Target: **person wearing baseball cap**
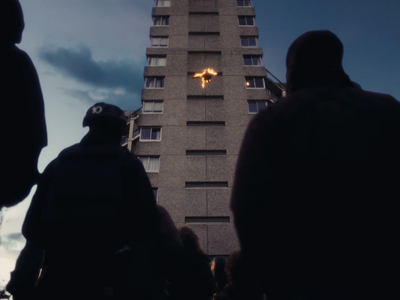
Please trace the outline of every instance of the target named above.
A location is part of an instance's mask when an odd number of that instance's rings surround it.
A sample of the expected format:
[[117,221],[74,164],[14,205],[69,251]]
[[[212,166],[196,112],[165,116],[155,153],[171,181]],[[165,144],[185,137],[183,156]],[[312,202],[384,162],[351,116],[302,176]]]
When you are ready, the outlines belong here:
[[[84,117],[83,126],[89,126],[89,131],[80,142],[65,149],[46,167],[24,221],[22,232],[29,245],[38,245],[45,253],[40,277],[33,291],[33,299],[70,299],[72,295],[59,291],[69,291],[72,285],[79,295],[78,299],[99,299],[103,297],[112,297],[117,300],[127,296],[135,296],[136,291],[126,291],[122,261],[128,263],[127,259],[139,259],[128,253],[149,237],[154,230],[157,216],[156,204],[150,182],[142,164],[134,155],[120,145],[121,136],[126,125],[126,119],[124,113],[119,107],[102,102],[91,106]],[[13,277],[17,280],[19,272],[15,270],[12,275],[11,282],[7,287],[11,293],[20,291],[13,282]],[[137,265],[146,263],[138,260]],[[20,261],[21,269],[25,264]],[[116,257],[122,255],[123,259]]]

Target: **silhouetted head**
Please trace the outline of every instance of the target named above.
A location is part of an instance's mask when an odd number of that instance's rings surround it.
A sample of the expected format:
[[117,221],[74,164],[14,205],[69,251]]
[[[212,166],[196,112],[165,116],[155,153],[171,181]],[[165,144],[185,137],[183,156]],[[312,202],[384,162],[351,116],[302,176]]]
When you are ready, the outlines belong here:
[[229,282],[235,285],[246,280],[243,279],[250,275],[249,274],[245,274],[245,268],[242,257],[241,252],[242,251],[235,251],[231,253],[231,254],[228,258],[226,264],[225,269]]
[[23,14],[21,6],[18,0],[0,0],[0,43],[5,44],[17,44],[21,42],[22,37],[22,33],[24,29],[25,24],[24,23]]
[[219,290],[223,288],[228,282],[228,280],[227,276],[225,272],[226,258],[222,256],[218,256],[213,259],[211,266],[211,271],[212,271]]
[[187,252],[194,253],[203,253],[199,244],[199,240],[197,235],[195,234],[193,230],[188,227],[180,227],[179,230],[180,236],[182,240],[182,242]]
[[123,111],[118,107],[114,105],[109,104],[102,102],[95,104],[89,108],[83,120],[83,127],[89,126],[90,129],[95,128],[101,128],[111,130],[118,130],[122,131],[126,126],[127,119]]
[[286,72],[287,88],[288,95],[300,89],[305,88],[328,85],[334,84],[341,85],[350,85],[350,79],[344,71],[342,66],[343,50],[343,45],[339,38],[329,30],[322,30],[320,31],[310,31],[303,34],[294,41],[289,48],[286,59],[287,73]]

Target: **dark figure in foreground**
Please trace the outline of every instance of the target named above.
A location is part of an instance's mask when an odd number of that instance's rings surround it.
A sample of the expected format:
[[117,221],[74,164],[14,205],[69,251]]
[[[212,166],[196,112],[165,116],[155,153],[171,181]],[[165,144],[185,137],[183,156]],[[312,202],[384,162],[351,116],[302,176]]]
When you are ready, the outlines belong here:
[[169,287],[169,292],[172,300],[185,300],[189,299],[194,300],[211,300],[216,290],[216,286],[210,266],[210,260],[206,254],[201,250],[197,236],[189,227],[183,227],[179,229],[182,242],[184,246],[185,252],[183,256],[183,264],[176,267],[180,270],[179,278],[176,278]]
[[364,91],[350,80],[342,68],[343,44],[331,31],[312,31],[302,35],[293,42],[287,53],[287,96],[256,115],[247,128],[237,165],[231,206],[246,265],[255,273],[270,300],[289,299],[313,296],[330,297],[337,296],[341,299],[365,299],[369,297],[393,293],[398,284],[393,275],[399,270],[398,259],[399,247],[397,241],[399,222],[397,214],[400,151],[398,139],[400,132],[400,104],[392,96]]
[[266,299],[262,289],[258,282],[253,281],[249,286],[247,283],[248,282],[247,277],[249,276],[245,267],[240,251],[234,251],[228,258],[227,263],[226,261],[225,271],[228,278],[229,282],[223,289],[214,295],[213,300],[242,300],[246,299],[253,300],[262,300]]
[[2,147],[2,168],[3,178],[1,186],[0,209],[4,206],[8,207],[16,204],[23,200],[29,193],[32,187],[36,183],[38,174],[37,166],[38,158],[42,148],[47,145],[47,138],[43,98],[37,72],[29,56],[15,45],[21,42],[24,23],[22,10],[18,0],[1,0],[0,5],[0,53],[2,77],[0,81],[0,90],[2,94],[2,109],[1,126],[2,130],[1,137],[4,143]]
[[[124,259],[126,264],[125,281],[127,290],[137,287],[141,288],[143,298],[150,300],[165,300],[170,299],[167,292],[167,282],[174,283],[179,282],[183,275],[181,269],[184,264],[184,250],[180,235],[174,224],[172,219],[167,210],[161,206],[157,205],[157,226],[155,226],[154,231],[149,237],[141,241],[136,241],[134,249],[129,249],[123,248],[118,251],[122,255],[119,260]],[[11,274],[11,279],[6,288],[13,296],[15,300],[27,300],[31,299],[33,291],[38,280],[39,274],[43,261],[43,251],[37,243],[28,241],[24,248],[21,252],[16,263],[15,269]],[[146,263],[138,264],[135,259],[128,259],[134,255]]]
[[119,144],[126,122],[123,111],[115,106],[103,103],[98,103],[89,109],[83,121],[83,126],[89,126],[90,130],[80,143],[65,149],[46,167],[24,221],[22,232],[28,243],[38,243],[44,251],[43,271],[35,288],[33,299],[102,299],[102,297],[114,297],[111,299],[125,299],[125,297],[137,297],[134,299],[144,299],[142,286],[135,286],[135,282],[126,282],[126,274],[133,261],[138,270],[144,270],[150,263],[142,260],[135,254],[144,252],[142,248],[153,244],[150,240],[154,230],[157,216],[156,205],[149,180],[141,162]]

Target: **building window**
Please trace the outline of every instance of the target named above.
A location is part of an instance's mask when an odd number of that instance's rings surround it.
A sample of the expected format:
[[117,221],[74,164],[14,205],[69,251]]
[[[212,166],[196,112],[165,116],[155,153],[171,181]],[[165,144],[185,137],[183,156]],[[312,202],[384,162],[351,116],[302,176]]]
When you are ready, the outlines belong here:
[[244,65],[249,66],[258,66],[262,64],[262,59],[261,55],[244,55],[243,57],[244,61]]
[[252,0],[237,0],[237,6],[246,6],[251,7],[252,5]]
[[166,56],[148,56],[147,58],[148,66],[166,66]]
[[140,130],[140,141],[160,141],[161,139],[161,128],[159,127],[142,127]]
[[156,26],[168,26],[169,24],[169,16],[156,16],[154,17],[153,18],[153,25]]
[[241,46],[244,47],[256,47],[257,45],[257,37],[250,37],[246,36],[248,37],[241,37]]
[[145,80],[145,88],[151,89],[164,88],[164,81],[165,83],[164,77],[146,77]]
[[142,163],[146,172],[158,172],[160,167],[160,157],[158,156],[138,156],[138,158]]
[[248,101],[248,107],[249,113],[256,113],[260,111],[261,110],[266,108],[268,104],[268,102],[264,100],[265,101]]
[[162,113],[163,109],[163,101],[149,101],[145,100],[147,101],[143,101],[143,105],[142,112],[145,113]]
[[262,77],[246,77],[246,87],[249,88],[265,88],[264,82],[264,78]]
[[151,37],[151,47],[168,47],[168,37]]
[[171,0],[155,0],[155,6],[158,7],[170,7],[171,5]]
[[238,17],[239,23],[239,25],[242,26],[254,26],[255,24],[254,16],[240,16]]

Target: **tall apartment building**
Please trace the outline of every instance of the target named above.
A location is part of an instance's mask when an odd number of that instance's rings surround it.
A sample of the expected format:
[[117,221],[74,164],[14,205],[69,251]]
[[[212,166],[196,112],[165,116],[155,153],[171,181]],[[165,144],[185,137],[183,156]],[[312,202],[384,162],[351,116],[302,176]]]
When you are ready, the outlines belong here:
[[255,24],[255,11],[250,0],[156,0],[152,11],[153,25],[150,30],[151,47],[146,50],[148,65],[144,70],[145,86],[142,92],[142,112],[131,114],[130,131],[126,144],[142,161],[149,175],[158,203],[168,210],[177,226],[189,226],[198,234],[203,250],[210,255],[227,255],[239,247],[229,206],[237,157],[245,129],[254,114],[276,98],[282,90],[266,77],[266,71],[262,64],[262,49],[258,47],[258,30]]

